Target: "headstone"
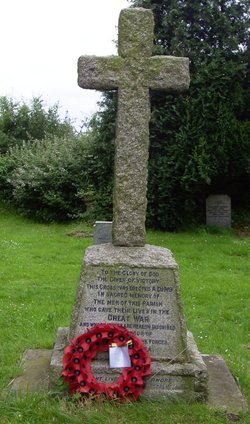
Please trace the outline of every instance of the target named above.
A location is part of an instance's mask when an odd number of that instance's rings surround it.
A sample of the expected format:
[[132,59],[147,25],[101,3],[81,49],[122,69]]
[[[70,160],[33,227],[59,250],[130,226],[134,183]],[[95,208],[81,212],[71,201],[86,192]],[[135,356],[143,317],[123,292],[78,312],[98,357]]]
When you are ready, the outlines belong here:
[[206,200],[206,225],[211,226],[215,226],[223,228],[231,227],[231,198],[227,195],[217,194],[215,195],[210,195]]
[[94,230],[93,239],[94,245],[101,244],[111,243],[112,241],[112,221],[96,221],[94,225]]
[[[145,396],[174,398],[205,399],[207,384],[207,369],[197,348],[191,334],[187,332],[182,306],[177,265],[170,251],[160,247],[145,245],[145,225],[149,129],[149,90],[182,91],[189,87],[188,59],[164,56],[151,56],[153,44],[153,15],[151,10],[139,8],[121,10],[119,21],[118,56],[104,58],[84,56],[80,57],[78,67],[79,76],[78,81],[81,87],[101,90],[118,88],[118,108],[116,142],[115,174],[113,220],[113,243],[94,245],[86,250],[83,262],[80,282],[73,311],[70,329],[60,329],[52,359],[51,376],[59,375],[62,365],[62,358],[65,339],[70,340],[98,323],[115,323],[126,327],[140,337],[148,349],[152,362],[152,375],[146,387]],[[119,374],[119,370],[109,368],[104,356],[92,361],[92,370],[95,376],[103,382],[114,381]]]

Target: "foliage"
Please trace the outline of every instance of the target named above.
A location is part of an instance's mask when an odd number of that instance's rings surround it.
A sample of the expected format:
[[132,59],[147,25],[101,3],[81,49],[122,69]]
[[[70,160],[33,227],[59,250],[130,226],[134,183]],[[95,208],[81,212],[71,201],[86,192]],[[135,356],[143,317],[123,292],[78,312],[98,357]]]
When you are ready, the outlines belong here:
[[[239,1],[179,0],[132,0],[133,6],[147,7],[153,9],[155,20],[155,41],[154,54],[188,56],[190,60],[191,86],[187,93],[175,95],[151,92],[150,150],[148,190],[148,213],[147,220],[148,226],[173,230],[191,222],[201,222],[204,218],[205,197],[211,192],[224,192],[231,195],[233,207],[246,206],[250,200],[246,190],[250,180],[250,162],[249,155],[250,141],[249,107],[247,101],[249,95],[247,62],[249,58],[247,25],[248,20],[246,0]],[[107,93],[103,101],[103,109],[96,130],[98,139],[108,143],[114,137],[115,106],[114,93]],[[100,160],[108,160],[103,156]]]
[[[101,113],[93,116],[88,125],[86,133],[76,133],[69,120],[60,121],[58,114],[58,106],[54,106],[46,112],[41,99],[33,99],[30,108],[24,104],[14,103],[12,99],[0,98],[0,145],[2,149],[2,156],[0,153],[0,182],[1,196],[16,207],[22,214],[45,221],[57,220],[61,221],[83,217],[87,220],[102,219],[111,219],[112,201],[112,175],[114,142],[109,142],[106,137],[99,136],[98,130]],[[113,122],[108,128],[114,127]]]
[[85,199],[92,187],[88,175],[88,164],[92,159],[89,149],[89,141],[88,137],[82,135],[81,137],[53,138],[40,141],[33,141],[23,142],[22,146],[15,146],[9,149],[6,155],[0,156],[0,185],[5,198],[9,200],[25,215],[45,221],[56,220],[66,220],[74,217],[78,217],[86,210]]
[[117,99],[116,92],[110,92],[99,104],[100,108],[99,112],[94,115],[90,121],[88,127],[89,133],[91,134],[92,142],[90,146],[91,155],[93,160],[88,166],[89,177],[96,192],[95,201],[93,205],[93,209],[98,219],[103,219],[112,220],[112,202],[113,180],[114,159],[115,141],[115,123],[116,103]]
[[[20,107],[14,104],[12,100],[2,99],[2,106],[5,106],[5,111],[0,118],[0,124],[7,134],[5,139],[8,147],[5,154],[0,155],[0,180],[1,196],[16,206],[24,215],[45,221],[57,220],[62,221],[83,217],[87,220],[102,219],[111,219],[112,201],[112,174],[114,142],[108,142],[107,138],[100,137],[97,130],[102,112],[93,116],[87,132],[76,134],[70,124],[66,122],[62,123],[58,120],[56,109],[50,109],[46,115],[41,100],[33,101],[33,116],[24,105]],[[25,109],[30,119],[23,119]],[[6,112],[9,104],[9,114]],[[44,136],[42,140],[37,139]]]
[[[174,229],[187,222],[201,221],[205,214],[204,208],[206,196],[211,192],[226,192],[232,196],[233,206],[247,201],[245,190],[250,174],[249,143],[250,125],[239,118],[244,100],[244,90],[239,86],[240,75],[244,80],[244,69],[242,65],[235,66],[232,62],[227,62],[219,56],[198,71],[191,85],[188,95],[178,96],[153,94],[152,101],[150,162],[149,167],[149,222],[155,226],[165,228]],[[222,79],[222,72],[226,75]]]
[[70,120],[67,116],[62,120],[60,119],[59,112],[59,108],[58,104],[55,105],[46,109],[44,105],[44,101],[38,97],[33,98],[29,106],[24,102],[17,102],[10,98],[4,97],[0,97],[0,153],[5,153],[10,146],[17,145],[21,145],[23,141],[34,140],[41,140],[47,137],[54,136],[60,137],[66,135],[73,134],[74,130]]

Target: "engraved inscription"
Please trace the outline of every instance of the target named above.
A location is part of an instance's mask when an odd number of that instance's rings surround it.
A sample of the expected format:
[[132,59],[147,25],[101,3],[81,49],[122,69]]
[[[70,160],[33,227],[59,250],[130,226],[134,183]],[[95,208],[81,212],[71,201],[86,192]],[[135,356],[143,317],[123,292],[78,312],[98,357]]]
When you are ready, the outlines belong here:
[[103,266],[103,267],[91,267],[91,279],[86,278],[84,287],[85,293],[84,297],[86,300],[82,310],[78,317],[79,321],[78,326],[79,333],[86,331],[90,327],[102,322],[115,323],[124,326],[139,336],[147,347],[149,352],[156,353],[156,357],[166,357],[166,349],[173,351],[168,357],[173,357],[181,351],[180,341],[180,327],[173,272],[171,269],[145,269],[138,268]]
[[[154,376],[154,374],[150,379],[150,391],[159,389],[165,391],[182,390],[183,388],[183,384],[184,382],[183,377],[162,375],[158,376],[158,375]],[[120,374],[114,373],[116,374],[106,374],[98,372],[94,373],[96,379],[100,382],[109,384],[114,382],[118,379],[119,375]],[[145,394],[147,394],[147,386],[146,384]],[[190,381],[190,385],[192,385],[192,381]]]

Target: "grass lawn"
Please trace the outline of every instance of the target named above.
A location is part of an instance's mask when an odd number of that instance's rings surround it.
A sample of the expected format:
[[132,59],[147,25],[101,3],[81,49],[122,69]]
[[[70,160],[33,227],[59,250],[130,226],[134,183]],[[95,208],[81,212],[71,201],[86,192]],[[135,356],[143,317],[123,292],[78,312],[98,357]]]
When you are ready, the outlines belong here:
[[[21,372],[19,363],[25,348],[53,348],[57,327],[69,325],[84,249],[92,243],[91,237],[71,237],[70,233],[80,231],[92,232],[85,224],[51,225],[38,224],[20,217],[0,204],[0,324],[1,328],[0,371],[1,396],[0,401],[0,423],[7,424],[24,423],[28,424],[61,423],[85,423],[89,424],[116,423],[154,424],[210,423],[229,423],[228,419],[222,411],[212,411],[202,404],[191,405],[166,402],[152,402],[143,400],[133,403],[118,405],[111,402],[78,404],[71,400],[40,394],[18,396],[6,389],[11,380]],[[250,270],[250,238],[245,236],[238,237],[230,231],[219,231],[213,234],[205,229],[197,229],[196,231],[174,234],[149,231],[148,236],[148,243],[169,248],[173,253],[180,268],[182,294],[188,329],[192,331],[201,353],[219,354],[223,356],[240,386],[250,406],[250,284],[249,280]],[[240,422],[250,423],[250,415],[245,415]]]

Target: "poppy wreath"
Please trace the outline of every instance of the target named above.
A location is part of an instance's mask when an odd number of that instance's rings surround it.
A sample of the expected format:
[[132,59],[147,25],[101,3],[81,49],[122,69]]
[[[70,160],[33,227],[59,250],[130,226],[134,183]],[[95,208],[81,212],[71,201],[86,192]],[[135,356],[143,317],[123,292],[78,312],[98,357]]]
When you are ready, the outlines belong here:
[[[135,401],[144,390],[146,377],[150,375],[150,364],[151,362],[146,349],[143,343],[134,333],[130,332],[124,327],[114,324],[98,324],[72,340],[70,346],[66,347],[64,352],[62,377],[69,387],[69,394],[75,394],[77,393],[83,396],[92,396],[105,395],[108,399],[119,398],[129,398]],[[92,373],[91,368],[91,361],[95,356],[99,352],[107,351],[112,344],[116,344],[118,347],[128,345],[128,351],[131,362],[131,367],[124,368],[121,374],[115,382],[109,383],[102,383],[97,380]]]

